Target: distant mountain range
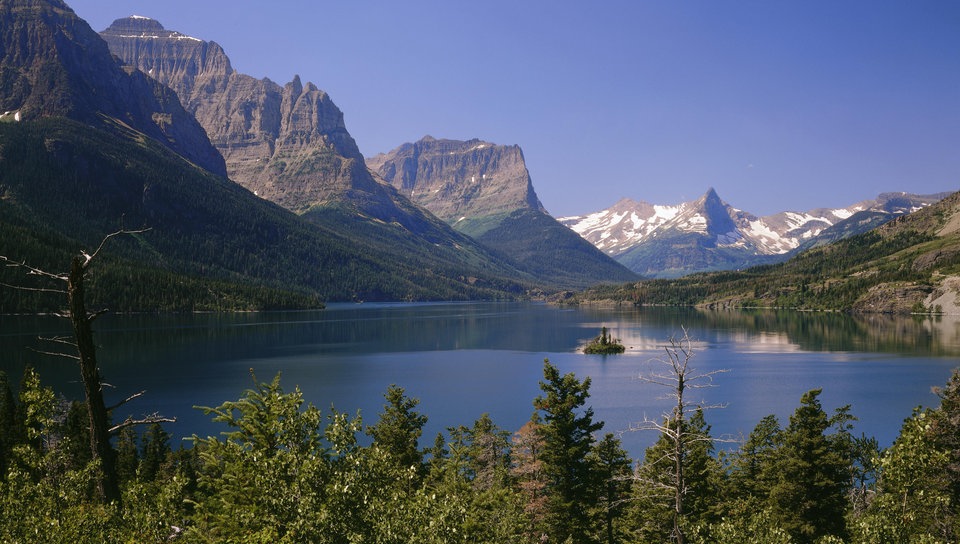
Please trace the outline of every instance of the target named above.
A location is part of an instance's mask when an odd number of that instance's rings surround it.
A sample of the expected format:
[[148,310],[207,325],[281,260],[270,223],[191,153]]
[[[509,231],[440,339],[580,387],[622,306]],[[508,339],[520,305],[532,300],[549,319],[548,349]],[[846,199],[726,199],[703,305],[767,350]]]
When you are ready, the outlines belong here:
[[[460,227],[486,222],[486,231],[495,226],[486,219],[492,212],[504,215],[522,209],[546,215],[536,198],[519,149],[488,146],[490,153],[466,157],[462,152],[445,154],[445,161],[432,163],[428,173],[411,170],[406,146],[379,160],[385,167],[400,160],[404,175],[420,176],[417,191],[407,190],[403,183],[385,183],[373,177],[344,123],[343,115],[326,94],[311,83],[302,84],[298,76],[282,87],[267,79],[258,80],[233,70],[225,52],[216,44],[164,29],[159,22],[141,16],[117,20],[101,34],[117,57],[175,90],[211,136],[211,140],[225,158],[230,178],[259,195],[330,228],[353,223],[361,216],[367,230],[379,230],[382,225],[398,224],[430,244],[454,237],[450,228],[416,206],[411,201],[449,223],[446,213],[450,208],[462,208],[468,222],[452,226],[471,237],[544,288],[586,287],[601,281],[626,280],[634,275],[587,244],[577,248],[580,259],[559,260],[536,248],[538,234],[521,237],[531,242],[522,248],[497,243],[496,237],[478,238],[479,231]],[[467,168],[451,164],[460,159],[471,160],[497,180],[497,190],[477,193],[466,177]],[[430,176],[447,176],[448,186],[440,198],[422,199],[424,183],[436,183]],[[411,147],[421,159],[450,142],[424,141]],[[529,219],[512,225],[514,232],[527,230]],[[563,247],[571,248],[579,243],[570,236]],[[464,246],[476,243],[461,236],[457,243]],[[512,197],[516,193],[525,193],[532,201]],[[557,233],[564,235],[566,230],[556,223]]]
[[801,212],[787,211],[761,217],[736,209],[720,199],[712,187],[699,200],[672,205],[657,205],[625,199],[604,210],[580,216],[564,217],[558,220],[632,270],[646,277],[669,278],[697,272],[741,269],[756,265],[783,261],[798,252],[872,229],[896,217],[913,212],[937,202],[950,194],[918,195],[903,193],[884,193],[874,199],[862,201],[844,208],[829,209],[824,208]]
[[[866,232],[799,252],[784,262],[742,270],[695,274],[676,279],[659,279],[591,289],[569,298],[566,302],[601,301],[641,305],[675,305],[720,308],[775,308],[881,314],[914,314],[936,336],[940,320],[921,317],[927,314],[960,314],[960,191],[912,213],[900,215]],[[885,330],[879,342],[900,341],[898,335]],[[823,334],[837,334],[826,327]],[[752,313],[750,318],[765,319]]]
[[[57,272],[78,250],[95,248],[106,234],[122,229],[150,229],[112,242],[104,268],[92,277],[94,302],[124,311],[308,308],[325,301],[498,299],[548,295],[595,285],[634,281],[640,275],[663,277],[698,271],[738,268],[785,258],[800,250],[857,233],[934,202],[943,195],[888,195],[844,209],[781,214],[758,218],[730,207],[712,189],[699,201],[666,207],[624,200],[609,210],[559,221],[548,214],[537,196],[520,148],[478,140],[461,141],[426,138],[366,160],[348,131],[341,112],[325,92],[295,76],[284,85],[238,73],[218,44],[164,29],[158,21],[140,17],[120,18],[99,36],[60,0],[0,0],[0,255]],[[0,312],[55,310],[60,302],[41,302],[42,295],[0,289]],[[11,270],[3,269],[0,283],[18,283]]]

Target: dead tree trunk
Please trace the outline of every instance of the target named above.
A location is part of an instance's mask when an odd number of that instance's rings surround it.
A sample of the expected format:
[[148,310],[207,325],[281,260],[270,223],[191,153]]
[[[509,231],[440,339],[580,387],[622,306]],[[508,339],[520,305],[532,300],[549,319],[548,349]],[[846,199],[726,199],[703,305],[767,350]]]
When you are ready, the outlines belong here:
[[[105,404],[102,382],[96,358],[96,348],[93,338],[92,323],[100,313],[88,313],[85,302],[85,279],[88,268],[109,239],[120,234],[142,234],[146,229],[134,231],[123,230],[107,235],[92,255],[82,252],[71,260],[70,269],[66,275],[50,273],[0,255],[0,261],[10,266],[27,269],[28,274],[67,284],[68,315],[73,329],[74,343],[61,338],[47,339],[54,342],[72,345],[77,348],[77,355],[62,353],[46,353],[78,361],[88,410],[91,452],[93,459],[100,462],[101,475],[96,484],[101,498],[107,502],[120,502],[121,496],[117,474],[115,453],[110,443],[111,437],[122,429],[129,426],[167,422],[175,422],[175,418],[165,418],[155,414],[136,419],[130,417],[120,424],[110,427],[110,415],[113,410],[142,395],[143,390],[110,407]],[[38,292],[64,293],[62,288],[52,289],[9,285],[2,286]]]
[[102,383],[96,358],[96,348],[94,343],[91,323],[95,316],[87,313],[85,302],[84,277],[89,259],[83,255],[77,255],[72,260],[68,280],[67,294],[69,306],[69,316],[72,326],[78,351],[81,375],[88,409],[91,447],[93,458],[101,463],[102,477],[99,482],[99,491],[106,502],[120,501],[120,493],[115,464],[115,454],[110,444],[109,415],[104,400]]

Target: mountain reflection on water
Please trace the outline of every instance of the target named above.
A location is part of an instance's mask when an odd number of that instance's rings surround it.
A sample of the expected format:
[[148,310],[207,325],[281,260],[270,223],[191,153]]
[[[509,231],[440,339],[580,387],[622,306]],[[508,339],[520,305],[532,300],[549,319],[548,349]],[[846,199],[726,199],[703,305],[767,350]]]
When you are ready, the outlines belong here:
[[[302,388],[306,399],[321,408],[361,414],[368,425],[376,421],[388,385],[396,383],[421,400],[419,409],[429,417],[423,445],[452,425],[469,425],[486,411],[501,428],[514,432],[531,416],[545,357],[562,371],[592,378],[590,404],[608,432],[620,432],[646,417],[659,417],[670,405],[661,397],[668,392],[637,380],[641,374],[653,372],[668,340],[687,333],[693,344],[693,367],[701,371],[724,370],[711,389],[700,391],[704,403],[727,405],[706,415],[715,435],[745,436],[764,415],[776,414],[784,424],[806,390],[823,387],[822,401],[827,411],[850,403],[858,421],[855,428],[889,445],[913,407],[937,402],[929,388],[945,383],[960,351],[957,316],[909,317],[780,311],[703,311],[689,308],[557,307],[539,303],[334,304],[324,311],[301,312],[165,315],[104,315],[95,324],[102,375],[113,387],[107,396],[120,398],[145,388],[147,395],[128,406],[134,416],[156,412],[179,419],[168,428],[175,437],[214,434],[224,430],[193,406],[215,406],[238,397],[252,385],[250,371],[263,381],[280,372],[285,389]],[[68,322],[51,316],[0,316],[0,366],[16,384],[27,362],[37,368],[44,382],[71,399],[82,396],[74,364],[38,353],[50,349],[40,338],[69,334]],[[605,327],[628,348],[624,355],[587,356],[579,349]],[[627,432],[620,435],[632,456],[639,457],[656,436]]]

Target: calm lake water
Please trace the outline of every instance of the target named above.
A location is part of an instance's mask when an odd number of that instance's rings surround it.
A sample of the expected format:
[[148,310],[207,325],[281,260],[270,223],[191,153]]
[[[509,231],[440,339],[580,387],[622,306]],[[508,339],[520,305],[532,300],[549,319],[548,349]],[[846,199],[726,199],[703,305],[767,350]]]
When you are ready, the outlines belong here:
[[[945,384],[960,359],[960,330],[955,317],[938,319],[779,312],[703,312],[691,309],[561,308],[535,303],[425,303],[421,304],[334,304],[324,311],[229,314],[102,316],[95,324],[102,374],[115,389],[108,391],[108,404],[145,388],[148,394],[119,409],[116,419],[156,412],[179,419],[166,427],[176,437],[215,434],[225,429],[193,406],[214,406],[240,397],[252,384],[250,371],[266,382],[280,371],[286,391],[299,385],[308,401],[326,411],[332,404],[339,411],[360,412],[369,425],[376,421],[388,385],[396,384],[421,401],[419,408],[429,419],[421,446],[431,446],[435,435],[451,426],[470,424],[486,411],[501,428],[515,431],[531,416],[545,357],[561,370],[592,379],[590,404],[606,431],[619,433],[647,417],[658,418],[671,404],[662,397],[670,391],[637,379],[661,370],[666,342],[687,332],[693,343],[691,366],[700,372],[727,370],[715,377],[714,387],[691,392],[706,403],[726,405],[705,414],[715,437],[747,435],[764,415],[776,414],[784,426],[805,391],[822,387],[821,403],[828,412],[849,403],[858,420],[854,432],[876,437],[884,447],[890,444],[915,406],[937,406],[931,387]],[[72,399],[82,396],[75,364],[36,353],[52,348],[37,339],[68,333],[67,321],[51,317],[0,315],[0,366],[16,384],[27,362],[37,368],[44,382]],[[604,325],[629,348],[624,355],[588,356],[578,351]],[[657,438],[653,432],[623,432],[623,444],[635,459]]]

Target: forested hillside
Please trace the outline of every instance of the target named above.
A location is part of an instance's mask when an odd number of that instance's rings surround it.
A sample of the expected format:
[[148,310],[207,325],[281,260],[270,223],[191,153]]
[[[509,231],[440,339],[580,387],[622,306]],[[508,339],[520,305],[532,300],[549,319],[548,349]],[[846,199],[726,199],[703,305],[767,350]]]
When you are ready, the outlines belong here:
[[[381,226],[377,238],[352,237],[319,224],[312,224],[271,203],[259,199],[228,180],[195,167],[151,140],[123,139],[73,121],[52,118],[26,123],[0,123],[0,255],[53,272],[63,271],[74,253],[94,250],[106,234],[122,229],[150,229],[135,237],[116,240],[105,255],[111,262],[91,279],[94,287],[91,303],[117,310],[222,310],[315,307],[328,300],[486,299],[521,295],[525,291],[515,270],[483,254],[475,254],[476,266],[466,263],[471,250],[456,245],[456,240],[437,240],[429,254],[411,250],[401,240],[410,237],[402,227],[394,226],[396,239],[382,239],[392,228]],[[0,289],[0,312],[58,311],[62,301],[10,289]],[[15,272],[5,269],[4,284],[20,284]]]

